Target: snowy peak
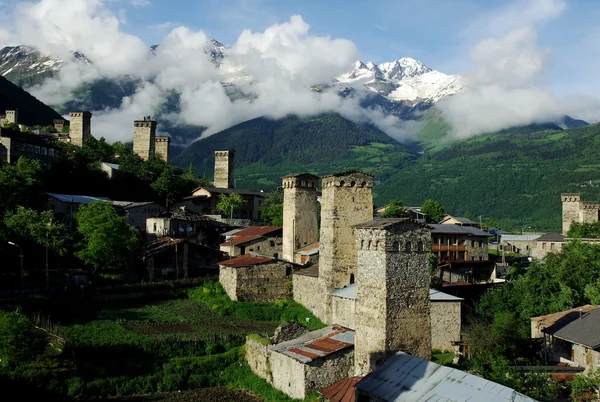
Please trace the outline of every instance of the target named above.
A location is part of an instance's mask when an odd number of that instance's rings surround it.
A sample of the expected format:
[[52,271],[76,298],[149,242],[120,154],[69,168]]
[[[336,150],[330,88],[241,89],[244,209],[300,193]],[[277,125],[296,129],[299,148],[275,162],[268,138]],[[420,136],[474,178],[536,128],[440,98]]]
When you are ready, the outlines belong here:
[[346,84],[352,87],[363,87],[384,96],[391,101],[408,101],[413,103],[422,102],[435,102],[445,96],[459,92],[462,88],[458,81],[458,77],[444,74],[428,67],[421,62],[411,58],[401,58],[394,61],[382,63],[378,65],[371,62],[365,63],[361,61],[356,62],[352,71],[337,78],[337,82]]

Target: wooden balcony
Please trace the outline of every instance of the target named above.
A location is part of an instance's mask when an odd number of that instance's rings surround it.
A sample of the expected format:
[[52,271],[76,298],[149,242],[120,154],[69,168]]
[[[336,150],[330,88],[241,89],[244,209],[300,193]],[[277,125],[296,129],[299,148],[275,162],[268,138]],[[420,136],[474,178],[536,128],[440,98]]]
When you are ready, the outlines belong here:
[[458,245],[445,245],[433,244],[432,247],[432,252],[454,251],[466,251],[466,245],[462,244]]

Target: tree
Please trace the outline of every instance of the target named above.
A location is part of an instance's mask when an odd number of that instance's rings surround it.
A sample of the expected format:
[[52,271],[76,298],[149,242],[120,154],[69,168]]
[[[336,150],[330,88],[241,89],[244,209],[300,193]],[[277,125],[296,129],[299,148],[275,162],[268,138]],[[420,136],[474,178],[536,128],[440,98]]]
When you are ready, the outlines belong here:
[[21,206],[18,206],[16,210],[7,212],[4,218],[4,223],[8,229],[20,237],[31,240],[39,245],[45,245],[48,241],[48,247],[61,255],[66,251],[65,244],[69,237],[64,225],[54,221],[52,211],[45,211],[41,212]]
[[18,311],[12,312],[0,311],[0,365],[5,366],[13,366],[21,362],[33,360],[44,352],[46,345],[46,337],[31,323],[27,317]]
[[216,206],[216,208],[220,213],[230,217],[231,218],[235,217],[239,217],[239,215],[245,208],[248,202],[240,195],[234,192],[227,194],[222,194],[219,199],[219,201]]
[[407,216],[407,212],[404,206],[402,201],[391,200],[387,207],[380,217],[385,218],[398,218]]
[[166,167],[162,172],[160,176],[151,184],[152,189],[159,194],[160,198],[165,200],[165,206],[169,207],[168,206],[170,200],[173,200],[176,192],[176,178],[173,171],[172,167]]
[[427,199],[421,207],[421,212],[425,214],[429,217],[432,222],[437,222],[441,221],[445,213],[444,208],[440,203],[431,199]]
[[76,215],[76,219],[78,226],[78,231],[84,238],[78,246],[82,249],[74,254],[93,268],[95,272],[112,272],[121,273],[129,268],[134,258],[134,253],[138,244],[135,229],[127,223],[125,219],[117,214],[110,203],[97,201],[86,205],[82,205]]
[[572,222],[569,230],[567,233],[567,237],[572,238],[600,238],[600,221],[597,222],[587,223]]
[[260,210],[261,218],[265,221],[269,223],[273,226],[283,226],[283,189],[277,189],[269,194],[265,199]]

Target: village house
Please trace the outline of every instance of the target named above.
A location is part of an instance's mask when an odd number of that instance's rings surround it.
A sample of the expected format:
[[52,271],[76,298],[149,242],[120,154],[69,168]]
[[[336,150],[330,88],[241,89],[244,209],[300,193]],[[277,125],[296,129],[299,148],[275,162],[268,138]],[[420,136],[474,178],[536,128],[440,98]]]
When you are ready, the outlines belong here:
[[144,233],[146,230],[146,222],[149,217],[153,217],[166,209],[162,206],[153,202],[142,202],[120,201],[111,201],[118,213],[124,216],[128,224],[136,228],[140,233]]
[[0,128],[0,162],[4,162],[8,164],[16,164],[18,160],[21,156],[50,163],[51,162],[62,159],[63,155],[61,150],[55,143],[52,138],[47,137],[30,133],[23,133],[4,128]]
[[146,233],[148,240],[153,240],[164,236],[168,236],[190,238],[194,238],[196,242],[216,248],[220,238],[220,234],[230,229],[230,227],[207,216],[191,211],[184,207],[180,207],[162,211],[146,220]]
[[[427,215],[422,212],[420,207],[405,207],[405,216],[410,218],[418,222],[425,223],[427,219]],[[386,205],[378,208],[374,211],[374,217],[380,217],[387,209],[390,205]]]
[[164,281],[171,280],[184,279],[190,277],[194,277],[214,275],[218,273],[219,262],[224,258],[223,253],[212,248],[190,241],[191,239],[167,237],[165,236],[145,245],[143,256],[147,272],[146,280],[150,282],[162,280]]
[[278,259],[282,252],[282,240],[283,228],[280,226],[252,226],[245,229],[238,231],[227,239],[226,241],[220,244],[220,250],[226,253],[231,257],[241,256],[253,252],[265,256],[269,256]]
[[544,338],[544,355],[546,362],[566,363],[570,366],[581,368],[584,374],[595,373],[599,367],[600,357],[600,310],[598,306],[586,305],[553,314],[531,318],[531,338]]
[[264,256],[250,254],[246,254],[235,258],[219,262],[219,281],[230,298],[236,301],[271,302],[288,298],[291,292],[291,275],[293,268],[291,263]]
[[82,195],[61,194],[51,193],[44,193],[42,202],[44,210],[49,210],[53,212],[56,219],[68,224],[72,223],[74,213],[78,210],[81,205],[86,205],[91,203],[100,201],[113,203],[109,198],[103,197],[97,197]]
[[443,216],[442,220],[440,220],[439,224],[452,224],[462,226],[467,226],[472,227],[481,228],[481,225],[479,223],[472,220],[468,218],[462,217],[454,217],[448,214],[447,214]]
[[430,225],[432,238],[432,252],[437,254],[439,262],[458,261],[488,261],[488,238],[492,235],[476,227],[467,225],[448,224],[434,224]]
[[110,180],[111,179],[116,175],[116,174],[119,169],[120,165],[112,163],[105,162],[101,162],[100,165],[101,170],[105,172]]
[[562,210],[562,234],[566,236],[573,222],[584,223],[591,223],[599,221],[600,205],[597,201],[582,201],[580,193],[567,193],[565,194],[561,194]]

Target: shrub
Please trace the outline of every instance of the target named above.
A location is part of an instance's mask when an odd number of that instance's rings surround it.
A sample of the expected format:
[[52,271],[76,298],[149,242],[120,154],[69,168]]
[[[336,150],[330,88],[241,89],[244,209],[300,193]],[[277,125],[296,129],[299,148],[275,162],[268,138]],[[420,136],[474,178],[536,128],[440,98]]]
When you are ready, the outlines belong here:
[[0,364],[6,366],[12,366],[24,362],[34,360],[44,352],[47,344],[46,336],[33,325],[26,316],[17,311],[13,312],[8,312],[0,311]]

